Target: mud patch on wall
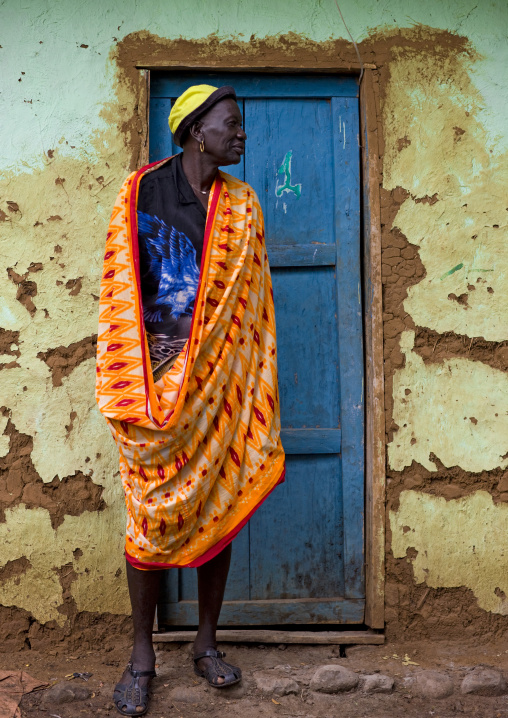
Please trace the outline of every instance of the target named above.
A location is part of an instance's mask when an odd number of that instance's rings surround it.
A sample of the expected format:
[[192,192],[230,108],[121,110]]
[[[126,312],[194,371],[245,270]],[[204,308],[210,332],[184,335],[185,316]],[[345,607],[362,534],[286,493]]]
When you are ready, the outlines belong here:
[[90,358],[95,357],[97,344],[97,333],[69,345],[57,347],[37,354],[37,357],[41,359],[47,364],[51,371],[53,386],[62,386],[62,378],[67,376],[82,362]]
[[503,536],[508,518],[508,505],[495,503],[486,491],[478,491],[466,497],[454,500],[449,500],[415,491],[406,491],[401,494],[399,508],[389,513],[392,538],[392,551],[395,558],[407,557],[412,566],[416,582],[434,588],[456,588],[465,587],[471,589],[477,599],[479,608],[508,617],[508,601],[505,596],[508,591],[508,554],[503,550],[499,551],[499,537]]
[[7,271],[9,278],[17,287],[16,298],[28,311],[32,318],[37,310],[32,298],[37,295],[37,284],[33,281],[27,279],[28,275],[28,272],[22,275],[17,274],[12,268],[8,268]]
[[59,567],[53,569],[57,575],[62,588],[62,604],[57,608],[61,613],[69,619],[74,618],[77,614],[77,606],[71,590],[72,584],[78,578],[71,561]]
[[54,620],[43,624],[33,619],[29,612],[22,609],[0,606],[0,624],[2,628],[2,641],[0,641],[0,651],[4,653],[23,650],[46,651],[53,655],[79,649],[80,651],[95,650],[98,644],[107,648],[121,639],[130,643],[132,639],[132,623],[129,617],[105,613],[95,613],[81,612],[69,618],[64,625],[60,627]]
[[[19,345],[19,331],[7,330],[0,328],[0,358],[10,359],[8,357],[14,357],[19,358],[20,354]],[[16,359],[3,362],[0,362],[0,369],[7,369],[16,367],[20,367]]]
[[430,640],[455,639],[462,640],[475,638],[487,640],[505,636],[508,631],[508,617],[481,610],[472,590],[464,587],[456,588],[433,588],[423,584],[416,583],[411,562],[408,558],[396,559],[389,553],[387,557],[387,572],[390,577],[385,586],[385,616],[387,624],[386,633],[387,639],[407,639],[408,635],[413,639],[425,638]]
[[440,362],[453,357],[460,357],[476,361],[480,361],[493,368],[508,372],[508,340],[501,342],[491,342],[479,337],[470,337],[452,332],[439,333],[424,327],[416,327],[414,345],[414,350],[423,360],[425,364]]
[[31,569],[31,564],[26,557],[19,557],[21,558],[12,561],[8,561],[0,570],[0,582],[24,574],[30,567]]
[[399,339],[402,332],[407,329],[414,329],[414,323],[411,317],[404,309],[404,300],[411,285],[425,277],[425,270],[420,260],[417,248],[410,244],[402,233],[393,224],[398,211],[409,195],[407,191],[398,187],[390,192],[381,189],[380,197],[382,241],[382,262],[384,345],[385,393],[385,423],[388,442],[392,440],[394,432],[398,427],[393,417],[393,373],[405,365],[405,356],[400,350]]
[[394,400],[393,419],[398,428],[388,449],[390,468],[400,471],[414,460],[431,471],[437,468],[430,455],[434,453],[446,467],[457,465],[470,472],[478,472],[508,467],[508,416],[505,409],[508,404],[508,375],[483,363],[461,358],[444,360],[440,363],[426,364],[413,350],[414,332],[405,331],[400,340],[401,349],[406,358],[405,366],[396,373],[393,380],[393,392]]
[[0,522],[5,520],[5,510],[22,503],[28,508],[42,507],[48,511],[53,529],[61,525],[66,515],[78,516],[87,511],[103,511],[106,505],[102,497],[104,488],[94,483],[91,476],[86,476],[80,471],[60,479],[57,474],[50,483],[44,483],[34,468],[31,457],[33,446],[33,438],[19,432],[9,419],[4,434],[9,437],[10,446],[8,454],[0,458]]

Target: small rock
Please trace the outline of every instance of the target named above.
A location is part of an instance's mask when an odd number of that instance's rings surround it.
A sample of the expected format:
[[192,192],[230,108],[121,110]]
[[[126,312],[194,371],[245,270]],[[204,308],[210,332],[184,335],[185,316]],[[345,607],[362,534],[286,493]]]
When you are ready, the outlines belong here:
[[277,671],[289,674],[291,674],[292,670],[291,666],[288,664],[279,664],[272,669],[275,671]]
[[64,681],[59,683],[58,683],[45,692],[43,698],[43,703],[49,703],[58,705],[78,701],[87,700],[91,695],[91,690],[84,685],[68,681]]
[[232,699],[240,699],[245,697],[247,693],[247,688],[243,681],[239,683],[216,691],[214,695],[217,694],[222,698],[227,700]]
[[482,696],[499,696],[507,693],[507,683],[502,673],[496,669],[487,667],[477,666],[469,673],[464,678],[461,685],[461,692],[464,694],[474,694]]
[[184,703],[195,704],[203,702],[205,697],[200,687],[177,686],[170,691],[169,694],[170,699],[176,703]]
[[454,689],[452,681],[447,674],[434,671],[423,671],[417,674],[416,681],[417,690],[422,697],[433,699],[440,699],[448,697],[452,694]]
[[269,697],[274,696],[281,696],[299,693],[299,687],[295,680],[286,676],[281,676],[265,671],[262,671],[254,673],[254,677],[258,690],[264,695]]
[[326,693],[334,693],[348,691],[356,688],[359,682],[359,678],[357,674],[340,665],[326,665],[318,668],[314,674],[310,684],[311,691]]
[[361,687],[362,691],[369,694],[376,693],[388,693],[392,692],[394,684],[394,679],[389,676],[377,673],[376,674],[364,675],[360,677]]
[[286,651],[286,645],[284,644],[279,644],[278,646],[278,650],[284,651],[285,649]]

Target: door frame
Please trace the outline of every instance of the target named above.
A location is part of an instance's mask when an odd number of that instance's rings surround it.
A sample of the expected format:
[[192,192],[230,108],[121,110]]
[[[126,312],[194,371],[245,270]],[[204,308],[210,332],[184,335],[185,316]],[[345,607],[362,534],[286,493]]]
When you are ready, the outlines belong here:
[[[385,559],[385,496],[386,476],[383,347],[381,256],[381,223],[380,208],[381,164],[378,131],[380,126],[376,71],[377,66],[364,63],[359,95],[360,128],[359,128],[362,212],[361,250],[363,279],[363,320],[365,363],[365,512],[364,516],[365,570],[365,624],[374,629],[384,629]],[[160,61],[159,57],[144,57],[142,62],[134,63],[134,68],[141,71],[143,80],[139,86],[139,107],[146,107],[141,140],[140,166],[148,164],[148,138],[150,87],[150,71],[185,71],[257,73],[334,73],[360,75],[360,66],[356,63],[335,63],[324,66],[294,66],[294,58],[288,57],[287,64],[262,65],[263,58],[249,57],[250,65],[231,67],[227,60],[222,63],[211,47],[209,63],[185,64]]]

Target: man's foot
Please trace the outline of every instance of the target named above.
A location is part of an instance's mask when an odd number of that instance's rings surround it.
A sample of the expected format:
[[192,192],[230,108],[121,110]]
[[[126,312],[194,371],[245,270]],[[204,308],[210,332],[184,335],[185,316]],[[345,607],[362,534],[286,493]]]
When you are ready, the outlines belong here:
[[147,712],[150,698],[149,688],[151,680],[156,674],[154,669],[140,670],[133,668],[133,663],[129,662],[126,669],[123,674],[121,680],[115,687],[113,695],[113,700],[116,708],[122,715],[133,716],[142,715]]
[[240,668],[231,665],[222,660],[226,654],[214,649],[208,649],[208,650],[195,654],[193,659],[194,663],[194,672],[200,677],[204,677],[212,687],[221,688],[235,684],[241,681],[242,675]]

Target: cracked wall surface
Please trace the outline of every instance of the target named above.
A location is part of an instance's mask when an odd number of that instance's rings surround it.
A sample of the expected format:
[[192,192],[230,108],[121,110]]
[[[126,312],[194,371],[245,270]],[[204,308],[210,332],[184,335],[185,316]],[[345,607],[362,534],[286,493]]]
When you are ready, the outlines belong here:
[[415,491],[406,491],[401,494],[399,511],[391,513],[390,518],[394,537],[392,547],[395,557],[404,558],[409,549],[414,549],[410,559],[417,583],[424,583],[431,587],[470,587],[477,598],[479,606],[488,611],[508,616],[508,554],[506,550],[499,552],[499,537],[505,534],[508,517],[508,504],[494,504],[491,496],[485,491],[478,491],[468,497],[452,500]]
[[[146,78],[135,64],[152,61],[237,66],[332,67],[357,60],[333,0],[292,3],[288,0],[218,2],[173,4],[170,12],[159,1],[49,4],[37,1],[22,7],[10,0],[0,7],[2,83],[0,107],[8,140],[0,148],[0,538],[5,549],[0,558],[0,606],[8,607],[10,624],[33,637],[47,626],[68,627],[86,615],[128,613],[122,550],[124,513],[115,446],[94,402],[94,364],[99,284],[106,228],[114,198],[127,172],[139,165],[146,150]],[[485,613],[504,616],[504,602],[492,596],[492,575],[505,566],[502,542],[478,557],[475,577],[465,571],[443,572],[443,557],[423,540],[434,506],[441,519],[432,523],[434,545],[452,547],[445,530],[481,504],[483,520],[499,526],[508,494],[506,403],[508,359],[506,214],[507,88],[499,69],[507,65],[503,31],[508,19],[505,3],[376,2],[367,4],[345,0],[340,6],[365,62],[373,63],[382,173],[380,190],[383,255],[384,349],[388,458],[387,617],[394,630],[443,628],[432,620],[460,598],[472,625]],[[472,535],[483,536],[484,522],[468,523]],[[408,565],[405,555],[413,549],[421,559]],[[420,587],[430,590],[419,610]]]
[[[414,633],[450,627],[449,612],[456,603],[455,624],[467,631],[506,630],[506,599],[500,577],[506,569],[505,513],[508,456],[507,423],[508,376],[507,372],[508,308],[505,289],[508,270],[506,184],[508,179],[506,138],[499,127],[496,133],[487,119],[490,108],[475,79],[478,55],[472,42],[457,53],[425,52],[415,48],[401,48],[391,66],[383,107],[384,148],[382,203],[384,210],[383,265],[388,444],[387,495],[389,509],[387,618],[402,631],[411,626]],[[477,607],[500,617],[487,626]],[[498,87],[500,100],[506,102],[506,88]],[[407,262],[416,256],[418,264],[415,272]],[[447,603],[439,590],[449,588]],[[419,593],[421,583],[427,593]]]

